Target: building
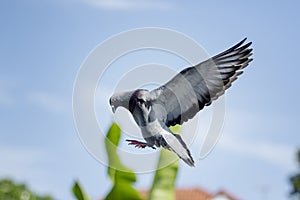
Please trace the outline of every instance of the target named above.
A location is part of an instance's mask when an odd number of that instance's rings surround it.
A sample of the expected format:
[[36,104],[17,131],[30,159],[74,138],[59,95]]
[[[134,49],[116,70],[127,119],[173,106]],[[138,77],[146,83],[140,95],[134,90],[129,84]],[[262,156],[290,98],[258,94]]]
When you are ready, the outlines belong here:
[[[176,189],[176,200],[240,200],[227,192],[223,190],[217,191],[219,192],[213,193],[209,192],[203,189],[197,188],[195,188],[191,189]],[[142,196],[145,197],[147,196],[147,192],[145,191],[141,191]]]

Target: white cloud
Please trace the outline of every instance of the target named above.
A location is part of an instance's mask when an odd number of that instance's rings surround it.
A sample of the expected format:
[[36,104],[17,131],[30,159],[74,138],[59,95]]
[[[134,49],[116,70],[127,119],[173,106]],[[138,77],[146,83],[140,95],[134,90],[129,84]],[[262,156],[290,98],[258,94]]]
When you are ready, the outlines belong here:
[[295,148],[289,145],[285,144],[277,143],[270,141],[261,141],[247,140],[247,141],[237,137],[233,138],[227,135],[225,137],[221,138],[218,145],[224,149],[231,151],[238,154],[242,154],[244,156],[251,156],[249,157],[260,159],[270,163],[271,164],[276,165],[287,170],[293,170],[295,165]]
[[[6,145],[1,144],[0,149],[0,161],[1,165],[0,172],[0,178],[9,178],[20,183],[26,183],[29,187],[31,189],[41,194],[60,194],[62,188],[55,188],[56,184],[53,181],[55,176],[52,172],[54,171],[49,166],[45,166],[45,163],[49,162],[49,153],[43,149],[26,146]],[[51,161],[54,159],[50,157]]]
[[[288,171],[295,170],[296,165],[295,154],[298,147],[298,144],[291,133],[282,132],[285,128],[283,127],[293,127],[292,120],[293,116],[276,114],[262,110],[257,111],[241,110],[231,110],[226,112],[224,131],[217,145],[217,146],[233,153],[238,154],[250,159],[258,159],[272,165]],[[278,139],[282,138],[282,140]]]
[[64,97],[44,91],[35,91],[37,92],[33,92],[28,95],[28,100],[32,103],[48,112],[57,113],[61,113],[65,112],[68,108],[71,108],[71,101],[70,101],[69,105],[67,101]]
[[27,171],[23,170],[28,169],[30,168],[39,161],[42,157],[43,156],[41,152],[32,149],[16,147],[2,146],[1,145],[0,152],[0,163],[1,161],[0,175],[5,176],[20,176]]
[[151,0],[153,1],[147,0],[83,0],[87,3],[92,6],[94,6],[101,9],[108,10],[168,10],[172,8],[172,5],[168,2],[160,0]]

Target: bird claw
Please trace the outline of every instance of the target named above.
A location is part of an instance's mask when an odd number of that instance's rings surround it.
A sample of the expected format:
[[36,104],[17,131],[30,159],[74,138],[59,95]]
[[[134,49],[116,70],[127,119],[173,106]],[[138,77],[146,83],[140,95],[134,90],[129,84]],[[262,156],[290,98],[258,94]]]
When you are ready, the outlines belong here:
[[156,149],[156,148],[152,146],[148,146],[148,144],[140,141],[134,140],[125,140],[130,143],[127,144],[130,145],[135,145],[136,148],[143,148],[148,147],[146,146],[153,148],[151,149]]

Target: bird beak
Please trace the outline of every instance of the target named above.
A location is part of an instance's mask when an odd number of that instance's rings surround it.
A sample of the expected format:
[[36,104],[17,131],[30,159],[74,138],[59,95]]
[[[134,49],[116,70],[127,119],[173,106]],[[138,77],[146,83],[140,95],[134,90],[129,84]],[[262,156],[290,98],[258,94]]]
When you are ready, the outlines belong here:
[[116,109],[114,106],[115,105],[111,105],[112,112],[115,113]]

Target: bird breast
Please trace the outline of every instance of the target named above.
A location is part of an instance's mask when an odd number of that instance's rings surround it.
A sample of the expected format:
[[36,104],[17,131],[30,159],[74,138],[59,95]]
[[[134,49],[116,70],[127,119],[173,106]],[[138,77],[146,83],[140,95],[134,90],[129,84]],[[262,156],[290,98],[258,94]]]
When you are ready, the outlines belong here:
[[163,129],[161,125],[158,120],[157,118],[155,121],[147,123],[147,125],[145,126],[140,127],[144,137],[144,133],[146,137],[152,136],[159,135],[162,130],[163,132]]

